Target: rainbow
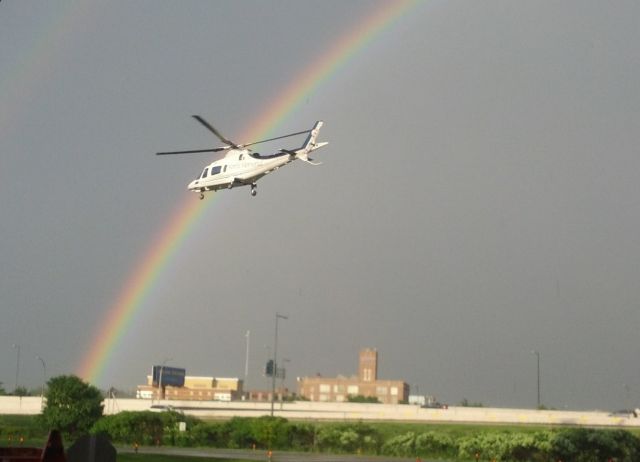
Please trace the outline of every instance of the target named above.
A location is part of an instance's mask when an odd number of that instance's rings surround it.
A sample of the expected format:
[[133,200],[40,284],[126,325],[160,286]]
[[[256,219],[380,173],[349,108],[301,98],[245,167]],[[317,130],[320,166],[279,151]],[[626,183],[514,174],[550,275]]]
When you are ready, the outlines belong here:
[[[123,336],[151,293],[159,276],[168,266],[196,225],[203,213],[213,201],[202,202],[190,195],[171,217],[168,224],[153,242],[140,262],[134,269],[115,302],[107,311],[91,347],[82,359],[75,373],[89,382],[100,385],[105,371]],[[284,120],[325,82],[347,64],[354,55],[364,49],[373,38],[390,26],[420,0],[396,0],[386,1],[336,42],[323,54],[302,71],[281,93],[277,94],[263,112],[245,130],[239,139],[256,139],[269,136]]]

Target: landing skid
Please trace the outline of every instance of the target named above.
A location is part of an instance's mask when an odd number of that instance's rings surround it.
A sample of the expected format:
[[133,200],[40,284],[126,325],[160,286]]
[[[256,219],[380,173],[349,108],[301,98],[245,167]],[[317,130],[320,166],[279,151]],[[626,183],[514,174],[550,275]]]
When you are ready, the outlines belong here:
[[[252,183],[250,192],[251,196],[255,197],[257,194],[257,185],[256,183]],[[200,191],[199,195],[199,199],[202,200],[206,197],[205,196],[204,191]],[[233,183],[228,186],[228,189],[231,189],[234,185]]]

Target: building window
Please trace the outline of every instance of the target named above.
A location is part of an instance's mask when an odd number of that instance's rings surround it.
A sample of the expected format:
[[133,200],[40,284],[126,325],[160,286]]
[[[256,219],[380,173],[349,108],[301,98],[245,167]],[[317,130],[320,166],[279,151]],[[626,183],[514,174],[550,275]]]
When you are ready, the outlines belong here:
[[331,389],[331,386],[328,384],[320,384],[319,387],[319,392],[322,393],[330,393]]
[[347,389],[347,393],[350,395],[358,395],[359,391],[359,387],[356,385],[349,385]]
[[391,387],[390,390],[390,394],[393,396],[397,396],[398,394],[398,388],[396,387]]
[[377,387],[376,388],[376,394],[380,396],[381,395],[386,395],[387,393],[387,387],[379,386]]

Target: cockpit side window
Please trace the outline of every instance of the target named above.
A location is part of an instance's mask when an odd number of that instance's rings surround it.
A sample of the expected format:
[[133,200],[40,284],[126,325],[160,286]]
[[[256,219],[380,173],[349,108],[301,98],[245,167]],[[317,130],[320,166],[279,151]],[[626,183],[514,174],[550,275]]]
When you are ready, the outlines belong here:
[[239,155],[239,160],[243,160],[244,159],[244,155],[242,154]]
[[211,171],[211,175],[214,175],[220,173],[221,169],[221,166],[214,166],[216,167],[212,167]]
[[201,176],[202,179],[206,178],[208,174],[208,168],[209,167],[205,168]]

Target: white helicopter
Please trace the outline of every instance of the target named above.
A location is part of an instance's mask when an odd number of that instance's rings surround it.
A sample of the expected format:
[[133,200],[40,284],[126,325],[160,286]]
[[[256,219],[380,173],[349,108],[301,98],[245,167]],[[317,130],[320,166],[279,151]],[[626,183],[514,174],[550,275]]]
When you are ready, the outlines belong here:
[[[316,139],[323,122],[318,120],[312,129],[263,140],[239,145],[227,139],[223,136],[200,115],[192,115],[195,119],[217,136],[225,145],[217,148],[196,150],[164,152],[158,152],[157,155],[168,155],[228,151],[222,159],[217,160],[206,166],[198,178],[188,184],[188,190],[200,193],[200,199],[204,199],[204,193],[208,191],[216,191],[220,189],[229,189],[239,186],[251,186],[251,195],[255,196],[257,192],[257,180],[264,176],[297,159],[315,165],[321,165],[309,157],[310,153],[328,144],[328,142],[317,143]],[[281,149],[277,153],[269,155],[261,155],[250,150],[248,146],[303,134],[309,134],[302,146],[296,150]]]

